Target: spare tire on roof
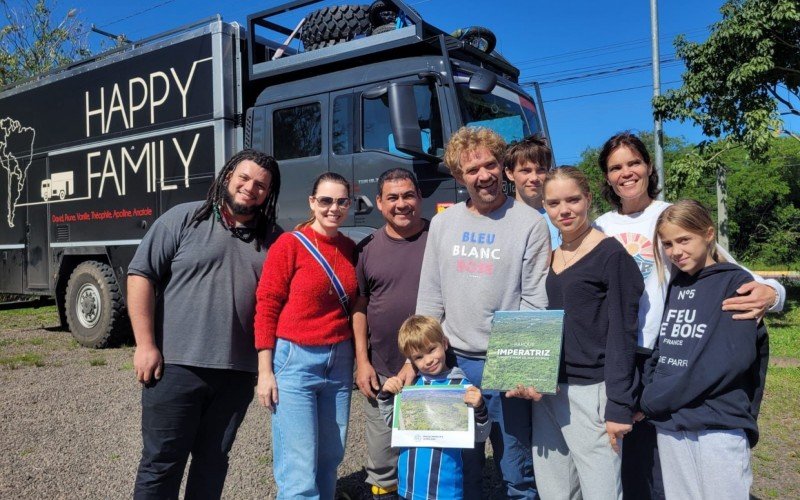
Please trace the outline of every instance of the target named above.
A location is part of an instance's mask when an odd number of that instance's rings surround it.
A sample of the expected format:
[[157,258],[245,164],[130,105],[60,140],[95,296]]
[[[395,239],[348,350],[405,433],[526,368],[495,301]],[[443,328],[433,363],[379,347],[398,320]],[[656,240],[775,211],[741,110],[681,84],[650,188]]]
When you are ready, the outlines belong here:
[[325,7],[309,14],[301,30],[300,38],[306,51],[314,50],[351,40],[359,35],[369,35],[371,31],[371,25],[369,19],[369,5],[344,5],[332,7]]

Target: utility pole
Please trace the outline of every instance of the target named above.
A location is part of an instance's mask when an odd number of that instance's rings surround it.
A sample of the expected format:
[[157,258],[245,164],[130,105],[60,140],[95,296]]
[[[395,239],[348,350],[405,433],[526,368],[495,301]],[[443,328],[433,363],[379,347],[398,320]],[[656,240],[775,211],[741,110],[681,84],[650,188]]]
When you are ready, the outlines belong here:
[[[651,37],[653,77],[653,97],[658,97],[660,94],[660,65],[658,21],[658,0],[650,0]],[[657,198],[660,200],[664,200],[664,185],[665,177],[663,165],[663,130],[660,118],[654,118],[654,160],[656,171],[658,175],[658,187],[660,191]]]
[[718,225],[717,238],[717,243],[728,252],[729,250],[729,231],[727,205],[727,169],[725,165],[720,164],[717,169],[716,183],[717,201],[717,221]]

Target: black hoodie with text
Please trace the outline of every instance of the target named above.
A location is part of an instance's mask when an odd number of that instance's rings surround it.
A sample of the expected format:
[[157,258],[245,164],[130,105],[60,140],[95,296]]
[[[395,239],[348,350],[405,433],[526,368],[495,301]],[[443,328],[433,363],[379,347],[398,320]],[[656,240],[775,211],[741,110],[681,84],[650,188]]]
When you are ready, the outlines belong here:
[[736,295],[736,291],[742,284],[752,281],[753,277],[733,263],[717,263],[701,270],[693,276],[680,272],[670,284],[657,343],[645,372],[645,385],[640,402],[641,409],[657,428],[672,431],[698,431],[716,429],[744,429],[752,448],[758,440],[757,417],[763,393],[768,361],[768,340],[766,328],[760,320],[732,320],[733,312],[721,310],[723,300]]

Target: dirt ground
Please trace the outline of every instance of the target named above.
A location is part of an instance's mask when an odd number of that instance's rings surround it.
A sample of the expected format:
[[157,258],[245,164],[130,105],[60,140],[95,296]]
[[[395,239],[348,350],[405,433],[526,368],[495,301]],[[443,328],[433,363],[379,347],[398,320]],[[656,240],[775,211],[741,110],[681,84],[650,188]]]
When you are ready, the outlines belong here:
[[[56,326],[56,320],[45,315],[38,326],[31,326],[29,320],[4,317],[0,329],[0,451],[0,498],[130,498],[141,446],[139,429],[140,407],[140,389],[133,376],[131,360],[133,348],[129,346],[104,350],[93,350],[80,347],[69,334]],[[762,441],[754,452],[755,482],[753,492],[756,498],[797,498],[800,492],[797,450],[786,449],[786,443],[796,443],[796,412],[798,379],[784,377],[782,385],[770,386],[762,413]],[[253,403],[241,428],[231,454],[230,469],[223,496],[232,499],[274,498],[276,490],[271,474],[270,421],[268,411]],[[361,395],[354,391],[346,456],[339,469],[339,488],[354,499],[365,497],[363,466],[366,454]],[[484,473],[496,497],[498,484],[489,460]],[[780,405],[771,404],[770,398],[781,394]],[[791,366],[777,370],[798,370]]]
[[[141,448],[140,427],[140,388],[132,373],[132,346],[100,350],[83,348],[73,341],[69,333],[55,326],[41,328],[19,327],[24,321],[6,321],[0,327],[0,451],[0,498],[30,499],[53,498],[130,498]],[[270,420],[268,411],[253,402],[239,432],[231,454],[230,468],[223,496],[227,499],[275,498],[276,489],[271,472]],[[345,458],[339,469],[338,489],[353,499],[367,498],[363,470],[366,453],[362,410],[363,396],[354,390],[352,401],[350,425]],[[493,468],[487,467],[490,476]]]

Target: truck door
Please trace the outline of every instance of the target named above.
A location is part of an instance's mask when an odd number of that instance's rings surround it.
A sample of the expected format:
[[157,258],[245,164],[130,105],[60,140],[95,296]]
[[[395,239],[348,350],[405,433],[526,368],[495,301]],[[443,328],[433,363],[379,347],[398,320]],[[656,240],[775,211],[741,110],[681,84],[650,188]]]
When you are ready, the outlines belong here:
[[[278,212],[279,222],[286,231],[309,217],[309,208],[307,195],[311,190],[315,178],[320,174],[329,170],[329,145],[327,144],[329,116],[328,109],[328,93],[299,99],[279,102],[266,105],[266,121],[272,123],[271,136],[266,142],[267,148],[279,163],[281,174],[281,189],[284,194],[279,197]],[[340,172],[348,178],[347,172]]]
[[[355,91],[351,88],[329,94],[329,100],[331,112],[330,135],[330,170],[339,173],[350,181],[353,201],[346,226],[353,226],[355,221],[359,220],[375,210],[374,200],[370,201],[361,191],[361,187],[354,175],[353,165],[354,159],[354,153],[357,149],[356,133],[357,101]],[[368,234],[352,233],[348,231],[348,235],[356,241]]]
[[[41,182],[30,182],[26,183],[26,197],[27,202],[26,211],[26,269],[27,289],[48,291],[50,287],[49,280],[49,236],[48,205],[46,201],[42,201],[41,191],[42,187]],[[46,158],[33,159],[27,171],[31,172],[48,172],[46,164]]]
[[[361,198],[374,204],[378,188],[378,178],[383,172],[392,168],[404,168],[413,171],[418,179],[423,198],[423,212],[426,218],[430,218],[438,206],[445,206],[455,201],[455,186],[452,177],[437,170],[438,165],[430,161],[416,160],[396,148],[392,131],[387,94],[378,96],[372,91],[388,83],[376,84],[355,89],[354,95],[357,107],[356,114],[355,152],[353,161],[354,185],[358,187],[356,208]],[[432,82],[421,81],[417,75],[395,81],[402,82],[407,81],[413,85],[422,144],[428,154],[439,157],[443,157],[444,149],[439,88]],[[380,227],[384,222],[381,214],[377,209],[371,211],[355,210],[355,226]]]

